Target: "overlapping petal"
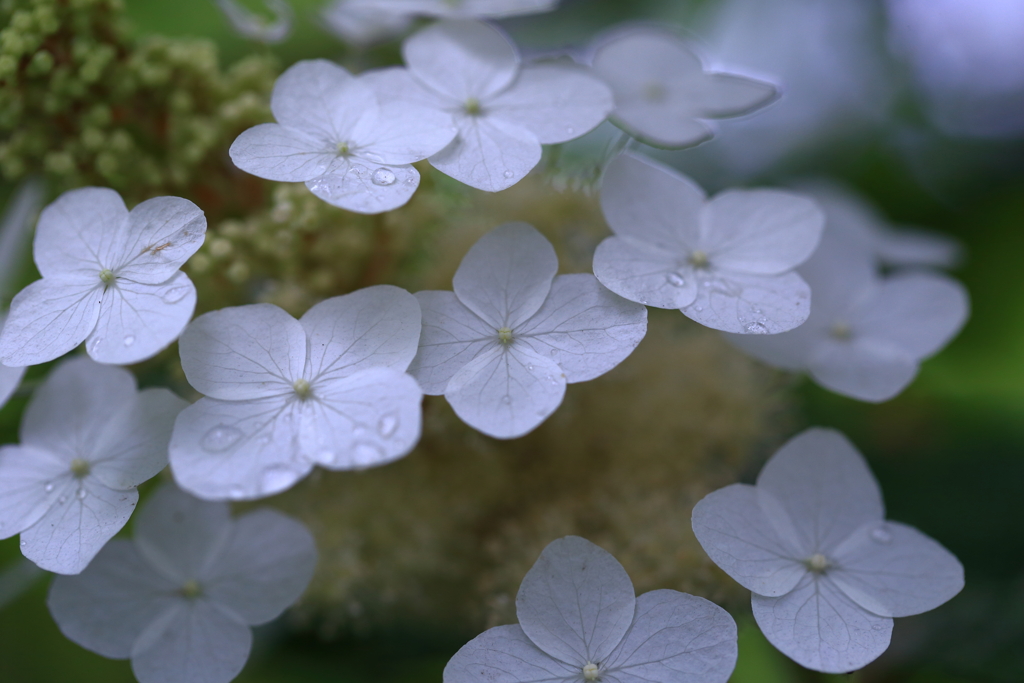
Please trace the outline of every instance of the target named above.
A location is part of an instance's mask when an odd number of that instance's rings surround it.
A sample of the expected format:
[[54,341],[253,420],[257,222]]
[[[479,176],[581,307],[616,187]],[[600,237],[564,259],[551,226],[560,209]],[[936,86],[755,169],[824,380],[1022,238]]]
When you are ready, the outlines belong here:
[[119,259],[104,266],[116,272],[119,279],[141,284],[158,285],[172,281],[180,274],[178,270],[201,246],[205,238],[206,220],[202,210],[192,202],[178,197],[155,197],[139,204],[129,212],[128,220],[122,223],[118,237],[121,242]]
[[283,73],[275,83],[271,99],[271,109],[277,122],[286,128],[296,130],[323,142],[336,144],[344,141],[362,117],[375,115],[378,105],[373,91],[341,67],[327,60],[316,59],[297,62]]
[[525,127],[498,117],[485,116],[459,115],[456,120],[459,132],[456,138],[452,143],[429,159],[432,166],[455,179],[477,189],[492,192],[501,191],[515,184],[534,168],[541,159],[542,149],[537,137]]
[[94,280],[68,279],[58,276],[42,279],[32,283],[16,295],[12,301],[10,313],[0,333],[0,363],[11,366],[26,366],[39,364],[66,354],[84,341],[96,326],[104,293],[102,284],[97,275]]
[[239,135],[229,148],[229,154],[233,163],[242,170],[266,179],[284,182],[301,182],[324,175],[333,165],[337,158],[336,148],[321,140],[300,130],[288,128],[275,123],[265,123],[248,129]]
[[466,644],[448,662],[443,673],[443,683],[476,683],[482,679],[492,683],[566,683],[579,680],[581,667],[570,665],[551,656],[536,646],[527,636],[519,625],[506,625],[489,629]]
[[[811,310],[811,289],[795,271],[773,276],[758,275],[735,271],[713,270],[705,273],[698,269],[691,271],[693,279],[698,281],[696,297],[691,304],[681,309],[684,315],[708,327],[727,332],[752,335],[776,334],[797,328],[807,320]],[[671,283],[662,286],[673,287]]]
[[424,393],[430,395],[441,395],[456,372],[488,347],[495,347],[500,343],[496,337],[494,328],[459,301],[454,292],[440,291],[422,291],[415,294],[422,311],[422,330],[417,354],[408,369],[409,373],[416,378]]
[[42,277],[98,277],[99,271],[116,261],[121,249],[122,224],[128,220],[128,210],[118,193],[108,188],[86,187],[65,192],[42,210],[37,224],[33,247],[34,259]]
[[445,20],[434,24],[414,34],[403,43],[402,51],[405,62],[413,75],[429,88],[452,98],[461,105],[471,98],[481,100],[502,91],[512,83],[518,73],[519,59],[515,48],[506,36],[495,27],[480,22],[464,20]]

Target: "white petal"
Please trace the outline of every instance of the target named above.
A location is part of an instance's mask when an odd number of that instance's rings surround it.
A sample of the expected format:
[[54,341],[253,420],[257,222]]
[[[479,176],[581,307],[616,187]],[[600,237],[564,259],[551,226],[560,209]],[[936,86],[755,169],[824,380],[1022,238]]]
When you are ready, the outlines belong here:
[[17,389],[21,382],[27,368],[23,367],[10,367],[0,364],[0,409],[4,406]]
[[312,577],[317,561],[317,553],[314,539],[303,524],[278,512],[267,509],[260,509],[245,515],[235,522],[228,541],[199,578],[204,593],[214,602],[228,607],[252,626],[274,619],[299,598]]
[[646,158],[624,153],[611,161],[606,168],[601,185],[601,205],[606,221],[618,237],[630,238],[684,258],[695,249],[700,233],[700,212],[705,200],[704,192],[692,181],[675,170]]
[[930,266],[944,268],[955,267],[963,261],[963,247],[959,242],[948,236],[916,228],[902,228],[898,230],[889,230],[881,235],[878,244],[879,256],[885,263],[895,266]]
[[41,211],[35,234],[33,249],[34,259],[42,276],[47,277],[90,274],[98,278],[99,271],[110,266],[110,261],[120,253],[122,232],[128,219],[128,211],[119,194],[112,189],[88,187],[67,191]]
[[833,554],[836,568],[828,573],[838,587],[857,604],[880,616],[897,617],[914,615],[934,609],[958,594],[964,585],[964,568],[955,556],[934,540],[912,527],[892,522],[866,524],[853,533]]
[[702,232],[699,248],[707,253],[713,266],[728,270],[767,275],[780,274],[792,269],[809,258],[817,246],[824,226],[825,217],[814,201],[796,194],[774,190],[728,190],[715,196],[704,208],[702,214]]
[[104,293],[96,326],[86,342],[86,350],[92,358],[102,363],[131,364],[150,358],[174,342],[186,327],[195,309],[196,299],[195,286],[184,272],[176,271],[175,275],[164,283],[153,285],[118,279],[116,285],[108,287]]
[[133,644],[145,627],[172,609],[177,599],[173,594],[181,587],[156,573],[144,560],[130,541],[114,540],[107,544],[85,571],[75,576],[57,576],[51,585],[47,600],[49,611],[63,634],[77,644],[106,657],[120,659],[128,658]]
[[286,182],[301,182],[324,175],[338,157],[335,150],[330,148],[326,142],[296,129],[287,128],[278,124],[268,123],[249,128],[237,137],[228,150],[232,161],[239,169],[265,179]]
[[384,464],[406,455],[418,442],[421,430],[421,411],[422,393],[417,383],[411,376],[392,368],[376,367],[362,370],[354,374],[315,383],[310,398],[302,403],[302,427],[300,442],[303,456],[331,469],[361,469]]
[[121,248],[122,260],[109,266],[120,279],[155,285],[164,283],[174,278],[178,270],[203,244],[206,230],[206,219],[201,209],[190,201],[176,197],[156,197],[138,204],[129,214],[127,236]]
[[452,143],[429,159],[433,167],[463,183],[480,190],[495,192],[503,190],[515,184],[524,177],[539,163],[542,152],[541,145],[534,134],[525,128],[495,116],[489,116],[485,114],[477,116],[463,116],[458,119],[459,134]]
[[290,4],[284,0],[264,0],[264,5],[274,16],[272,23],[267,21],[260,15],[252,11],[236,0],[215,0],[217,4],[232,26],[241,36],[267,44],[277,43],[287,38],[292,30],[293,12]]
[[453,280],[453,289],[461,302],[497,330],[503,327],[511,328],[513,332],[540,309],[548,295],[558,267],[557,257],[551,243],[533,227],[524,223],[506,223],[492,230],[477,241],[463,258]]
[[442,395],[452,376],[485,348],[499,344],[495,328],[484,321],[458,300],[454,292],[442,291],[422,291],[415,294],[422,310],[423,323],[417,355],[407,370],[417,380],[424,392],[429,395]]
[[606,373],[625,359],[641,341],[646,333],[648,312],[644,306],[627,301],[604,287],[590,274],[557,275],[552,284],[551,291],[540,310],[516,330],[516,339],[529,346],[539,355],[547,355],[561,367],[568,383],[588,381]]
[[[19,284],[16,280],[24,269],[26,248],[33,234],[33,222],[37,219],[44,195],[45,189],[42,179],[34,176],[20,181],[8,198],[0,219],[0,297],[9,298],[14,294],[14,288]],[[0,327],[5,316],[5,312],[0,312]]]
[[334,206],[361,214],[377,214],[393,210],[407,203],[418,187],[420,177],[417,169],[407,165],[385,165],[367,162],[354,156],[336,161],[330,173],[306,181],[306,185],[314,195]]
[[918,362],[907,352],[891,344],[869,339],[836,340],[827,338],[817,344],[806,363],[808,371],[818,384],[834,392],[863,401],[880,402],[893,398],[911,383],[918,371]]
[[778,97],[780,91],[772,84],[767,82],[727,73],[705,73],[699,84],[694,84],[688,93],[695,101],[693,105],[697,115],[703,118],[719,118],[741,116],[770,103]]
[[199,500],[185,493],[172,484],[164,484],[147,500],[134,521],[134,543],[141,556],[145,558],[154,570],[170,580],[179,588],[188,581],[200,579],[224,549],[233,531],[228,505],[224,503]]
[[[457,132],[450,113],[427,106],[416,106],[408,101],[390,102],[380,98],[383,103],[376,118],[364,117],[352,132],[352,139],[356,154],[368,160],[391,164],[409,164],[426,158],[440,151],[453,140]],[[370,87],[381,82],[377,79],[369,82]]]
[[617,294],[632,301],[659,308],[680,309],[692,303],[696,297],[698,282],[693,270],[680,256],[678,252],[670,252],[653,245],[630,238],[613,237],[605,238],[598,246],[594,254],[593,267],[594,273],[601,284]]
[[405,67],[388,67],[364,71],[359,76],[360,81],[373,90],[382,107],[390,107],[397,103],[408,105],[414,110],[423,109],[430,109],[445,112],[448,120],[452,120],[451,111],[454,105],[449,98],[424,86]]
[[673,149],[695,146],[714,137],[714,131],[706,124],[689,116],[682,117],[675,111],[659,107],[651,107],[646,103],[629,103],[618,106],[612,116],[612,121],[633,137],[654,147]]
[[21,532],[33,525],[54,505],[59,497],[72,495],[75,490],[68,460],[47,450],[24,446],[11,445],[0,448],[0,538],[8,538]]
[[336,0],[321,9],[320,16],[329,32],[344,41],[359,46],[363,46],[386,40],[405,32],[414,17],[404,14],[395,14],[388,10],[376,7],[377,0],[362,2],[358,0]]
[[810,326],[817,307],[817,299],[814,299],[811,314],[805,323],[793,330],[783,333],[770,335],[742,334],[724,334],[725,338],[733,345],[749,355],[777,368],[794,372],[806,370],[811,351],[819,341],[820,335],[814,334]]
[[299,461],[299,426],[298,403],[286,396],[241,401],[223,401],[212,399],[201,399],[181,412],[176,422],[169,448],[170,465],[176,481],[186,491],[207,500],[239,500],[266,497],[289,488],[312,469],[314,463]]
[[346,141],[360,119],[364,116],[376,117],[377,101],[372,91],[341,67],[327,60],[317,59],[298,62],[285,71],[275,82],[271,100],[271,108],[278,123],[324,142],[326,151],[330,151],[339,143]]
[[560,367],[550,358],[539,355],[524,345],[516,345],[506,348],[499,345],[485,350],[459,370],[448,383],[444,395],[458,416],[466,423],[487,435],[501,439],[517,438],[531,431],[547,418],[561,403],[565,393],[566,379]]
[[139,495],[135,489],[119,490],[111,489],[89,476],[78,481],[71,495],[62,494],[47,512],[31,527],[21,534],[21,548],[24,555],[42,568],[60,574],[79,574],[111,538],[124,526],[134,510]]
[[513,45],[501,31],[487,24],[473,21],[438,21],[407,38],[402,47],[403,57],[411,73],[426,86],[455,100],[459,105],[472,98],[482,100],[506,88],[513,80],[518,72],[519,58]]
[[243,668],[250,652],[252,640],[251,630],[235,615],[229,613],[219,606],[203,599],[177,601],[173,610],[155,621],[141,633],[132,650],[132,671],[140,683],[229,683]]
[[98,319],[103,292],[102,282],[97,278],[95,283],[52,277],[33,282],[14,297],[8,317],[0,334],[0,361],[9,366],[29,366],[49,361],[68,353],[84,341],[94,328]]
[[966,289],[954,279],[932,273],[895,274],[886,279],[870,301],[863,302],[862,309],[850,322],[858,334],[890,343],[918,359],[928,358],[946,345],[967,320],[969,304]]
[[802,432],[782,446],[767,462],[756,479],[758,488],[771,494],[783,507],[796,530],[806,557],[820,552],[827,557],[847,537],[862,524],[882,521],[884,509],[878,484],[863,458],[845,436],[833,429],[811,428]]
[[492,683],[556,683],[578,681],[581,675],[581,667],[572,666],[553,658],[533,644],[519,625],[506,625],[489,629],[466,644],[448,662],[443,673],[443,683],[478,683],[483,680]]
[[694,533],[703,548],[715,564],[746,588],[757,594],[768,596],[779,596],[789,592],[808,571],[799,558],[797,548],[792,547],[770,522],[760,503],[757,488],[743,484],[734,484],[706,495],[692,510],[692,524]]
[[781,597],[763,597],[752,593],[752,605],[754,617],[765,636],[775,647],[802,666],[826,673],[845,673],[861,668],[880,656],[889,646],[892,627],[892,619],[872,614],[851,601],[825,577],[815,579],[811,573],[791,592]]
[[540,142],[546,144],[561,143],[579,137],[594,128],[606,118],[613,108],[613,96],[608,87],[583,67],[569,64],[553,63],[532,65],[522,68],[512,85],[485,103],[487,114],[503,118],[534,133]]
[[133,487],[155,476],[168,464],[168,445],[175,418],[188,404],[169,390],[162,388],[151,388],[142,391],[132,404],[114,413],[98,437],[90,458],[91,474],[104,484],[115,489],[125,489]]
[[630,628],[634,618],[635,594],[630,578],[620,564],[610,553],[581,537],[567,536],[550,543],[524,578],[516,598],[517,613],[522,629],[537,646],[553,657],[582,668],[586,663],[604,663]]
[[[617,104],[646,99],[644,91],[646,85],[696,81],[703,73],[701,62],[679,37],[668,31],[643,27],[619,32],[613,35],[596,49],[593,59],[593,67],[596,73],[610,85],[615,93]],[[663,86],[663,95],[668,95]]]
[[602,667],[619,683],[649,683],[653,681],[670,681],[674,683],[726,683],[734,669],[738,653],[736,623],[725,610],[705,599],[671,590],[654,590],[639,596],[636,600],[634,619],[630,629]]
[[306,334],[300,323],[280,308],[269,304],[254,304],[212,311],[197,318],[186,328],[179,342],[182,367],[190,384],[203,394],[214,398],[231,400],[274,396],[292,391],[292,383],[301,377],[306,359]]
[[708,327],[732,333],[761,335],[785,332],[796,328],[806,321],[811,309],[811,292],[806,282],[794,271],[778,275],[756,275],[731,271],[713,271],[706,273],[698,271],[694,275],[700,282],[694,302],[681,310],[684,315]]

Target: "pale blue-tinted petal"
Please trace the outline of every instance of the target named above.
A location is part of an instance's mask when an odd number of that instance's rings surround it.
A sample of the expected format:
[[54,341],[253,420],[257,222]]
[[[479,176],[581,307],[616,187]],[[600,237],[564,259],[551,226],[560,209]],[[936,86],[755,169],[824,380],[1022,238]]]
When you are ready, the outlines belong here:
[[235,521],[226,542],[199,578],[204,594],[212,601],[228,607],[250,625],[257,625],[274,619],[299,598],[312,577],[317,561],[315,540],[303,524],[276,511],[261,509],[245,515]]
[[807,361],[808,372],[819,385],[832,391],[859,400],[878,403],[895,397],[912,382],[919,369],[918,362],[907,352],[893,345],[870,339],[859,339],[843,340],[825,339],[817,345]]
[[108,188],[87,187],[71,190],[62,194],[41,212],[37,226],[33,246],[34,259],[42,277],[99,275],[102,268],[111,268],[111,262],[118,260],[128,219],[128,210],[118,193]]
[[580,667],[605,662],[629,630],[634,618],[635,596],[630,578],[620,564],[610,553],[581,537],[567,536],[550,543],[524,578],[516,599],[517,614],[523,630],[534,644],[556,659]]
[[738,653],[736,623],[725,610],[705,599],[671,590],[654,590],[636,598],[634,622],[619,644],[602,665],[600,670],[607,671],[607,678],[618,683],[649,683],[653,681],[677,683],[726,683],[734,669]]
[[455,120],[460,131],[454,141],[441,151],[429,158],[431,165],[438,170],[463,183],[480,190],[495,192],[503,190],[515,184],[529,173],[540,162],[542,147],[536,136],[525,128],[497,116],[490,116],[485,113],[477,116],[461,115]]
[[811,289],[795,271],[778,275],[760,275],[720,270],[703,271],[695,270],[692,276],[699,281],[697,295],[692,304],[681,309],[684,315],[708,327],[731,333],[760,335],[786,332],[798,327],[806,321],[811,311]]
[[492,683],[568,683],[580,680],[582,668],[567,664],[552,657],[540,649],[528,638],[519,625],[506,625],[489,629],[466,644],[448,661],[443,674],[443,683],[478,683],[483,680]]
[[561,403],[565,393],[566,379],[560,367],[548,357],[541,356],[525,345],[513,345],[507,348],[499,345],[485,349],[457,372],[448,383],[444,395],[460,418],[474,428],[492,437],[502,439],[516,438],[530,432],[548,417]]
[[[43,200],[45,189],[43,181],[37,177],[29,177],[19,182],[8,199],[0,218],[0,296],[6,299],[13,296],[15,287],[19,284],[16,280],[25,269],[26,247],[33,234],[33,221],[37,219],[39,210]],[[0,327],[6,314],[0,312]]]
[[506,223],[486,234],[475,243],[464,257],[453,279],[453,289],[461,302],[497,330],[506,326],[514,332],[539,310],[547,297],[558,268],[557,256],[549,241],[534,228],[526,223]]
[[393,210],[407,203],[418,187],[420,176],[414,167],[407,165],[389,165],[369,162],[354,156],[336,161],[329,173],[306,181],[306,185],[314,195],[334,206],[361,214],[377,214]]
[[23,367],[10,367],[0,364],[0,409],[4,406],[17,389],[21,382],[27,368]]
[[201,599],[175,601],[173,609],[150,624],[139,636],[131,651],[132,671],[140,683],[228,683],[242,670],[249,655],[252,642],[251,630],[239,617],[210,601]]
[[138,636],[148,625],[173,609],[175,603],[182,599],[175,594],[180,586],[155,572],[129,540],[111,540],[85,571],[75,576],[57,576],[51,585],[46,604],[58,627],[66,637],[81,646],[106,657],[118,659],[127,659]]
[[324,142],[326,152],[336,148],[338,144],[348,141],[350,134],[362,117],[377,118],[377,101],[372,91],[341,67],[327,60],[317,59],[298,62],[285,71],[275,82],[271,100],[271,108],[278,123]]
[[874,615],[853,602],[826,577],[817,577],[809,573],[792,592],[780,597],[763,597],[752,593],[752,606],[754,617],[765,636],[775,647],[802,666],[826,673],[845,673],[861,668],[880,656],[888,648],[893,623],[891,618]]
[[496,330],[458,300],[454,292],[442,291],[422,291],[415,294],[422,310],[423,325],[417,354],[407,370],[417,380],[424,392],[429,395],[442,395],[453,375],[487,347],[500,345]]
[[362,46],[386,40],[403,33],[412,22],[413,17],[402,13],[396,14],[387,9],[378,8],[375,0],[336,0],[321,9],[320,16],[327,30],[343,41]]
[[397,103],[408,105],[415,111],[421,108],[444,112],[451,122],[454,106],[450,99],[433,90],[429,89],[422,84],[405,67],[387,67],[363,72],[359,75],[360,81],[373,90],[382,107],[389,107]]
[[235,30],[242,36],[262,43],[271,44],[280,42],[288,37],[292,28],[293,12],[290,4],[284,0],[263,0],[263,4],[274,16],[273,21],[269,21],[242,5],[238,0],[215,0],[217,4]]
[[852,600],[869,611],[881,616],[898,617],[914,615],[936,608],[958,594],[964,585],[964,568],[954,555],[934,540],[910,526],[892,522],[864,524],[842,543],[831,555],[836,567],[829,572],[830,579]]
[[519,68],[519,58],[511,41],[497,28],[481,22],[450,20],[435,23],[415,33],[403,43],[402,52],[406,64],[412,74],[426,86],[453,99],[455,104],[465,104],[471,97],[480,101],[503,90],[514,80]]
[[301,182],[324,175],[338,157],[336,146],[298,130],[267,122],[250,128],[238,136],[228,150],[232,161],[239,169],[265,179],[286,182]]
[[610,291],[589,274],[558,275],[554,280],[549,294],[540,310],[515,331],[517,343],[527,344],[539,355],[548,356],[562,368],[568,383],[587,381],[604,374],[624,360],[636,348],[647,332],[647,311],[644,306],[628,301]]
[[97,275],[96,282],[56,277],[45,278],[32,283],[14,297],[8,317],[0,334],[0,363],[11,366],[26,366],[40,364],[62,356],[81,344],[96,326],[104,293],[102,284]]
[[[417,106],[407,101],[391,102],[379,97],[382,105],[376,119],[364,118],[354,129],[351,137],[355,154],[373,162],[391,164],[409,164],[426,158],[440,151],[453,140],[457,132],[450,113],[428,106]],[[369,80],[370,87],[381,87],[380,79]]]
[[291,392],[294,381],[301,378],[306,360],[306,335],[300,323],[280,308],[269,304],[254,304],[212,311],[195,319],[182,334],[179,343],[182,367],[190,384],[203,394],[214,398],[232,400],[276,396]]
[[511,86],[487,101],[486,114],[505,119],[532,132],[543,144],[556,144],[577,138],[593,129],[604,120],[613,108],[613,96],[608,87],[588,70],[577,65],[558,63],[528,65],[521,69],[518,76]]
[[768,596],[778,596],[789,592],[807,572],[799,552],[773,526],[760,503],[757,488],[744,484],[734,484],[708,494],[693,508],[692,525],[694,533],[701,545],[715,564],[746,588],[757,594]]
[[879,486],[863,457],[841,433],[832,429],[812,428],[802,432],[782,446],[767,462],[758,476],[757,487],[771,494],[787,513],[786,523],[793,523],[806,558],[818,552],[829,558],[832,551],[862,524],[881,521],[885,514]]
[[351,4],[358,7],[371,7],[384,11],[402,14],[436,17],[455,17],[500,18],[510,16],[551,11],[557,4],[559,0],[382,0],[351,0]]
[[99,315],[95,328],[86,340],[86,349],[91,358],[102,363],[119,364],[132,364],[152,357],[174,342],[186,327],[195,309],[196,299],[195,286],[184,272],[175,271],[175,275],[164,283],[153,285],[119,279],[104,292]]
[[603,285],[620,296],[635,302],[659,308],[680,309],[692,303],[696,297],[698,281],[692,268],[678,252],[667,251],[652,244],[634,239],[613,236],[602,241],[595,251],[593,263],[594,274]]
[[188,200],[176,197],[156,197],[140,203],[130,213],[128,219],[128,233],[121,249],[121,261],[108,265],[119,279],[155,285],[167,282],[173,278],[178,270],[203,244],[207,225],[205,216],[200,208]]
[[74,493],[75,487],[68,460],[47,450],[26,446],[9,445],[0,447],[0,538],[10,538],[36,523],[56,502],[61,495],[66,498]]
[[701,81],[693,86],[691,90],[697,115],[706,118],[720,118],[740,116],[771,103],[779,97],[779,91],[776,86],[768,82],[728,73],[705,73]]
[[727,334],[723,335],[731,344],[751,356],[779,369],[797,372],[805,370],[812,350],[819,340],[819,335],[814,334],[811,322],[817,308],[817,302],[815,298],[809,319],[798,327],[785,333],[769,335],[743,334]]

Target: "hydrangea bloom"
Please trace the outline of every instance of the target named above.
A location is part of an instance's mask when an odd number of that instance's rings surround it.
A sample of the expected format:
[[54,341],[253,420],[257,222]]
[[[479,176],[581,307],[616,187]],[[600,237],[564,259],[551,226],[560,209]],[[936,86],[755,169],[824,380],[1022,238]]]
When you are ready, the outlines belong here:
[[812,255],[820,236],[825,218],[813,201],[795,194],[773,190],[728,190],[707,201],[702,190],[687,178],[666,166],[626,153],[613,160],[606,169],[601,189],[601,204],[606,220],[616,235],[601,242],[594,255],[594,273],[603,285],[625,298],[659,308],[679,308],[687,317],[714,329],[745,334],[776,334],[801,325],[810,313],[810,289],[794,268]]
[[459,130],[457,138],[449,145],[428,159],[436,169],[472,187],[492,192],[505,189],[522,179],[541,159],[541,144],[561,143],[579,137],[601,123],[613,108],[612,92],[585,68],[565,63],[541,63],[522,66],[514,45],[496,28],[480,22],[446,20],[423,29],[405,40],[402,50],[408,69],[392,68],[367,73],[366,78],[389,97],[432,109],[451,118]]
[[514,438],[532,431],[561,404],[567,383],[587,381],[608,372],[630,354],[646,333],[646,309],[614,295],[588,274],[557,275],[557,257],[551,244],[533,227],[522,223],[503,224],[480,239],[464,257],[453,279],[454,292],[426,291],[415,294],[423,310],[423,330],[418,354],[409,368],[427,395],[443,394],[461,419],[474,428],[495,438]]
[[581,537],[569,536],[550,543],[523,580],[515,603],[520,624],[494,627],[466,644],[448,663],[443,673],[443,683],[474,683],[485,680],[497,683],[519,683],[596,681],[666,683],[726,683],[738,658],[736,624],[726,611],[705,599],[671,590],[655,590],[636,597],[629,575],[612,555]]
[[236,0],[215,0],[217,5],[227,18],[233,27],[240,35],[259,42],[271,44],[281,42],[289,36],[292,30],[293,12],[290,4],[284,0],[263,0],[264,4],[274,14],[274,20],[270,22],[243,6]]
[[343,68],[326,60],[304,60],[293,65],[279,77],[272,92],[271,109],[278,123],[262,124],[244,131],[232,144],[228,153],[237,167],[260,177],[283,182],[304,182],[315,195],[333,205],[355,212],[371,214],[389,211],[405,204],[419,186],[419,173],[410,165],[444,148],[456,134],[450,116],[425,107],[380,96],[366,79],[354,77]]
[[733,117],[748,113],[773,101],[778,92],[772,84],[732,74],[706,72],[699,59],[678,36],[666,30],[648,27],[615,32],[597,46],[592,61],[593,69],[613,90],[616,104],[611,119],[634,136],[653,145],[668,147],[682,147],[696,144],[712,137],[713,131],[699,119]]
[[421,323],[419,304],[411,294],[396,287],[381,285],[325,300],[297,320],[275,305],[257,304],[224,309],[199,316],[185,332],[179,344],[184,373],[193,387],[207,395],[180,414],[170,442],[170,462],[175,478],[184,489],[205,499],[250,499],[275,494],[292,486],[317,464],[332,469],[358,469],[382,464],[403,456],[415,446],[420,435],[422,393],[413,378],[404,372],[416,353]]
[[34,365],[58,358],[86,340],[86,352],[101,363],[130,364],[149,358],[173,342],[188,323],[196,303],[195,285],[178,268],[202,245],[207,225],[202,211],[191,202],[177,197],[160,197],[144,201],[129,212],[117,192],[104,188],[83,188],[66,192],[41,212],[34,240],[34,258],[42,278],[22,290],[12,301],[10,314],[0,337],[0,362],[12,366]]
[[126,523],[138,500],[137,486],[157,474],[167,464],[167,446],[175,416],[187,404],[167,389],[156,388],[137,391],[133,375],[124,369],[100,365],[86,358],[74,358],[60,364],[34,394],[21,423],[20,445],[0,447],[0,539],[21,533],[21,549],[25,556],[44,569],[63,574],[77,574]]
[[809,318],[800,328],[780,335],[756,338],[729,335],[730,342],[766,363],[786,370],[809,373],[819,385],[838,393],[864,401],[881,402],[898,395],[915,378],[921,361],[940,351],[959,330],[968,317],[969,301],[965,287],[947,276],[928,272],[899,273],[883,278],[877,274],[875,256],[862,244],[838,231],[827,231],[817,252],[800,270],[814,292],[814,305]]
[[888,646],[894,617],[907,616],[933,609],[955,596],[964,585],[963,568],[955,557],[935,541],[907,525],[885,521],[880,489],[860,454],[839,432],[810,428],[787,443],[764,466],[755,485],[734,484],[709,494],[693,508],[693,531],[713,561],[751,592],[754,617],[770,642],[801,665],[819,671],[837,673],[857,669],[876,659]]
[[136,516],[134,541],[116,540],[108,544],[84,573],[73,577],[58,577],[51,586],[47,606],[63,634],[76,643],[105,657],[131,660],[132,670],[140,683],[167,683],[178,680],[193,683],[227,683],[241,671],[248,657],[252,641],[251,627],[275,619],[301,595],[313,574],[317,558],[314,540],[302,524],[276,511],[261,508],[232,521],[227,504],[196,500],[168,485],[157,491]]
[[551,11],[558,4],[558,0],[348,0],[354,8],[363,8],[407,16],[414,15],[443,18],[498,18]]

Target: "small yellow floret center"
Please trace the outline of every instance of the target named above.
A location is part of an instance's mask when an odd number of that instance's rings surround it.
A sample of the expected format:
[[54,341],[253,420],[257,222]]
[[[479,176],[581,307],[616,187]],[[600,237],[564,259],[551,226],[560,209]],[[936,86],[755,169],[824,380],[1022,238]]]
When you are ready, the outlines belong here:
[[104,269],[100,271],[99,276],[100,280],[105,284],[109,284],[114,281],[115,275],[112,270],[108,269]]
[[599,666],[593,663],[589,663],[584,666],[582,670],[585,680],[590,681],[594,681],[598,679],[599,670]]
[[474,116],[480,115],[482,111],[481,104],[477,98],[471,97],[466,100],[464,105],[464,109],[467,114]]
[[833,324],[829,332],[833,338],[844,341],[849,340],[852,336],[853,332],[849,324],[841,321]]
[[180,590],[181,595],[186,598],[191,599],[199,597],[203,591],[198,581],[194,580],[185,581]]
[[829,565],[828,559],[822,554],[816,553],[809,558],[806,562],[807,566],[812,572],[821,573],[827,569]]
[[346,156],[350,154],[350,144],[346,141],[337,144],[337,154],[340,156]]
[[302,399],[307,398],[311,392],[311,384],[306,380],[300,378],[293,383],[293,387],[296,394]]
[[661,102],[665,100],[667,95],[667,92],[663,84],[659,82],[654,81],[648,83],[643,86],[643,95],[646,100],[650,102]]
[[71,471],[74,476],[79,479],[83,478],[89,474],[91,470],[90,462],[80,458],[76,458],[71,461],[70,466]]
[[499,341],[504,345],[508,346],[512,342],[513,338],[513,333],[511,329],[507,327],[502,327],[497,330],[498,334]]
[[709,263],[708,256],[705,252],[697,250],[691,253],[689,260],[690,264],[694,267],[699,268],[707,267]]

